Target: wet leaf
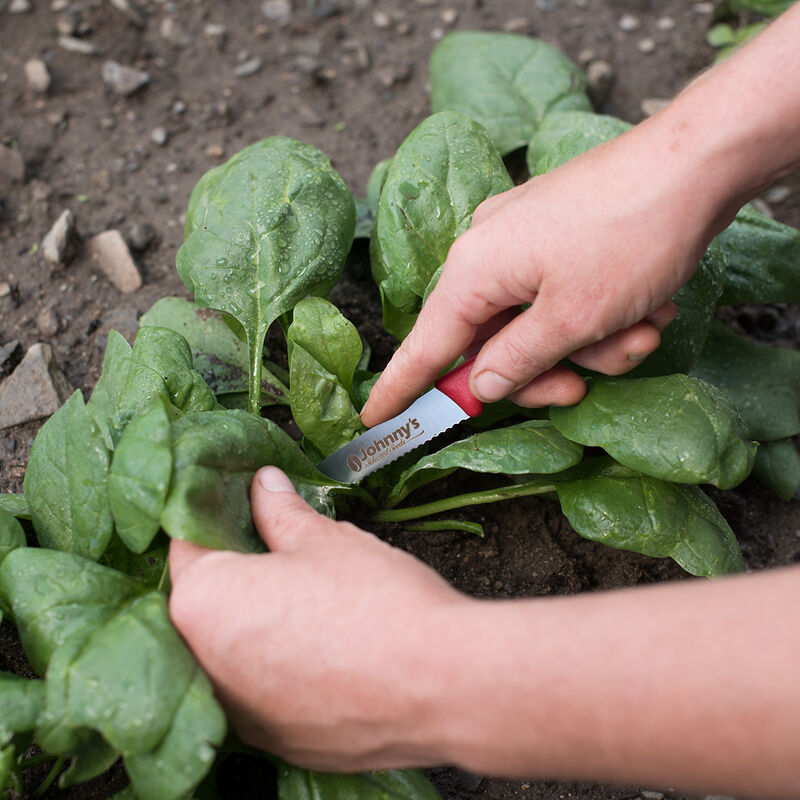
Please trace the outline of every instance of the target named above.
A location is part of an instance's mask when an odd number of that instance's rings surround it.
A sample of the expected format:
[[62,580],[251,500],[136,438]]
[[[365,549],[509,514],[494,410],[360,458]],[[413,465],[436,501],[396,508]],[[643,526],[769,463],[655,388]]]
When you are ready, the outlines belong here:
[[0,565],[8,553],[17,548],[26,546],[26,540],[23,528],[14,516],[5,511],[0,508]]
[[800,484],[800,456],[792,439],[760,443],[757,453],[752,472],[753,477],[771,490],[782,500],[788,501],[793,498]]
[[17,518],[30,519],[30,513],[23,494],[6,493],[8,494],[0,494],[0,510],[4,511]]

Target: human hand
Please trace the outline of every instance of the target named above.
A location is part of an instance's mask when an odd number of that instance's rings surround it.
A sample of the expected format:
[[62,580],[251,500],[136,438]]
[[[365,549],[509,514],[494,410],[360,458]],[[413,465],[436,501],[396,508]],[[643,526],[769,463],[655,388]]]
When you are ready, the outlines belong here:
[[317,513],[298,496],[288,478],[275,467],[266,467],[258,473],[251,486],[252,517],[271,553],[255,555],[216,551],[173,540],[169,557],[173,589],[170,599],[171,618],[213,683],[218,696],[243,742],[279,755],[296,764],[322,770],[352,771],[368,768],[434,764],[441,760],[441,716],[437,710],[436,664],[442,626],[448,626],[449,610],[469,603],[429,567],[350,524],[330,520]]

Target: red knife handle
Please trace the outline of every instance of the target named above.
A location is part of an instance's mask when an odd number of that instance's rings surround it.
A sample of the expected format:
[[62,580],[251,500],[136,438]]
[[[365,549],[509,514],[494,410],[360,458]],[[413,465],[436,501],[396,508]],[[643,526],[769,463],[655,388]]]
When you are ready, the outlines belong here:
[[435,382],[435,387],[461,407],[463,411],[471,417],[479,415],[483,409],[483,404],[471,392],[469,388],[469,376],[475,357],[473,357],[444,375]]

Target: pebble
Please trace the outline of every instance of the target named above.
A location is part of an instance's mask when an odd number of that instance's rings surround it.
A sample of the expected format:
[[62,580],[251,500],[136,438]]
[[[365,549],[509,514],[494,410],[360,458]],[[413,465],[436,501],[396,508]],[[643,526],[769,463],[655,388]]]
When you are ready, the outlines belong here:
[[25,174],[25,167],[23,158],[19,150],[15,148],[11,148],[0,144],[0,185],[8,183],[23,183]]
[[676,21],[671,17],[667,16],[663,16],[658,18],[656,22],[656,26],[657,30],[662,31],[669,31],[673,30],[676,26]]
[[96,55],[100,53],[100,49],[92,42],[69,35],[61,35],[58,39],[58,45],[66,51],[85,55]]
[[166,16],[161,21],[159,27],[159,35],[166,41],[178,48],[183,48],[187,47],[191,44],[192,40],[190,36],[175,16]]
[[530,35],[532,31],[532,24],[530,19],[526,17],[515,17],[506,21],[503,25],[503,30],[507,32],[526,35]]
[[701,2],[693,4],[693,10],[697,13],[703,15],[712,15],[714,12],[714,2]]
[[51,0],[51,10],[55,12],[59,12],[68,9],[70,4],[70,0]]
[[127,245],[120,232],[116,228],[96,235],[89,240],[89,251],[96,265],[108,279],[120,292],[127,294],[137,291],[142,285],[142,279],[138,269],[132,258]]
[[643,54],[652,54],[656,49],[656,43],[654,39],[650,37],[646,37],[638,41],[637,45],[637,49]]
[[375,27],[381,29],[386,29],[390,27],[391,21],[389,15],[382,11],[375,11],[373,14],[373,23]]
[[8,10],[9,13],[14,14],[29,13],[33,10],[32,4],[27,0],[12,0]]
[[56,21],[56,29],[58,33],[64,36],[73,36],[77,30],[78,22],[77,14],[67,13],[59,16]]
[[144,12],[131,0],[110,0],[112,6],[119,11],[138,27],[145,27],[146,19]]
[[0,299],[10,296],[11,292],[11,287],[9,283],[3,280],[0,284]]
[[585,48],[580,51],[577,58],[578,62],[581,66],[585,68],[589,63],[597,59],[597,54],[593,49],[589,48]]
[[597,106],[602,106],[607,102],[616,76],[614,69],[609,63],[603,60],[595,60],[588,65],[587,72],[587,90],[593,103]]
[[227,29],[224,25],[215,23],[207,23],[204,28],[204,36],[211,41],[218,50],[222,50],[224,48],[227,38]]
[[158,146],[162,147],[166,145],[168,141],[168,131],[163,127],[160,126],[153,129],[150,134],[151,141]]
[[671,100],[660,98],[646,98],[641,101],[640,107],[644,115],[651,118],[653,116],[668,106]]
[[323,127],[326,121],[324,117],[317,113],[314,109],[306,105],[298,107],[298,117],[301,124],[306,127]]
[[765,194],[766,201],[771,204],[779,204],[784,202],[792,194],[792,190],[789,186],[783,185],[777,185],[770,188]]
[[24,66],[24,70],[28,86],[35,91],[45,93],[49,90],[51,83],[51,76],[45,62],[40,59],[34,59],[27,60]]
[[104,83],[116,93],[122,96],[130,96],[144,86],[151,80],[147,72],[110,60],[103,63],[101,72]]
[[458,20],[459,14],[458,10],[453,8],[449,8],[442,10],[440,15],[442,22],[446,25],[451,26],[455,24]]
[[633,14],[625,14],[618,20],[618,25],[619,29],[625,32],[633,32],[639,30],[641,27],[641,20]]
[[406,82],[410,79],[412,72],[409,64],[398,66],[390,66],[384,67],[376,71],[376,76],[381,85],[388,89],[401,82]]
[[45,308],[39,314],[36,319],[36,326],[43,337],[50,339],[56,335],[60,329],[60,323],[55,311],[50,308]]
[[54,362],[51,347],[45,343],[37,343],[32,345],[19,365],[9,377],[0,384],[0,430],[52,415],[72,393],[73,389]]
[[129,235],[127,239],[132,249],[139,251],[144,251],[152,244],[156,237],[156,232],[152,225],[146,222],[138,222],[131,227]]
[[262,67],[262,60],[258,57],[254,57],[237,65],[233,72],[236,77],[248,77],[254,75],[260,71]]
[[353,53],[356,67],[363,72],[370,67],[371,62],[371,58],[369,50],[365,44],[358,40],[352,39],[344,42],[341,48],[347,53]]
[[664,795],[661,791],[657,791],[644,790],[639,793],[642,800],[664,800]]
[[774,213],[772,209],[769,205],[764,199],[760,198],[754,198],[751,202],[754,207],[759,211],[766,216],[770,218],[774,218]]
[[205,153],[208,158],[218,160],[222,159],[225,154],[224,146],[218,143],[210,145],[205,148]]
[[70,239],[74,230],[74,216],[69,209],[65,209],[45,236],[41,243],[42,255],[46,261],[56,264],[64,264],[65,256]]
[[285,26],[291,22],[292,14],[292,7],[289,0],[265,0],[261,6],[261,10],[264,17],[272,22]]

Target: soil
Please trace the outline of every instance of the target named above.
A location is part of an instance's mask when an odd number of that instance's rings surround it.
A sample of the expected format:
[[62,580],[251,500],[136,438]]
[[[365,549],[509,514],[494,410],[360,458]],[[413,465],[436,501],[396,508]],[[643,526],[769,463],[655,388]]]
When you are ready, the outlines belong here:
[[[138,316],[164,295],[189,296],[174,271],[174,255],[182,240],[182,217],[194,182],[206,171],[247,144],[269,135],[283,134],[313,143],[327,153],[354,193],[361,196],[374,163],[392,154],[409,131],[429,113],[427,60],[434,41],[449,29],[523,30],[545,38],[576,60],[587,48],[612,65],[617,77],[602,110],[637,123],[644,98],[669,98],[714,57],[704,38],[711,21],[708,4],[641,0],[422,0],[393,4],[385,0],[296,0],[284,19],[267,19],[256,0],[129,3],[125,0],[32,0],[29,13],[12,14],[0,0],[0,143],[18,148],[25,162],[25,182],[0,189],[0,280],[10,283],[12,295],[0,299],[0,345],[16,339],[25,347],[47,340],[66,379],[88,396],[98,377],[108,331],[114,327],[132,339]],[[532,498],[470,511],[463,517],[483,522],[487,536],[405,533],[387,526],[376,532],[428,561],[461,590],[482,597],[520,597],[575,593],[687,577],[675,564],[609,549],[577,537],[551,500]],[[796,502],[782,503],[750,480],[734,491],[711,493],[739,538],[751,570],[800,561],[800,511]],[[489,779],[444,768],[430,772],[444,799],[577,798],[588,800],[635,798],[645,789],[675,800],[692,797],[667,787],[623,787]],[[365,245],[357,245],[333,298],[373,345],[373,369],[380,368],[391,355],[392,343],[379,328],[379,299],[369,277]],[[91,235],[117,227],[130,241],[145,284],[133,294],[122,295],[94,267],[84,244]],[[784,347],[798,347],[798,312],[792,305],[728,311],[728,319],[746,332]],[[42,421],[0,431],[0,492],[21,491],[29,447]],[[265,797],[270,778],[261,765],[237,759],[220,772],[225,798]],[[64,267],[45,262],[37,245],[64,208],[78,219],[72,257]],[[116,95],[103,84],[100,66],[107,58],[147,71],[150,83],[127,98]],[[85,786],[44,795],[85,799],[109,797],[125,783],[119,768]],[[0,669],[30,674],[10,624],[0,626]],[[30,57],[44,60],[53,78],[48,93],[37,93],[26,84],[23,65]],[[800,227],[800,180],[795,176],[782,182],[794,192],[773,211],[781,220]],[[101,51],[96,56],[68,52],[58,44],[59,33],[69,29]],[[637,15],[641,28],[623,33],[618,23],[624,13]],[[252,76],[238,77],[234,71],[257,57],[261,65]],[[56,315],[57,331],[39,319],[44,309]],[[639,44],[646,36],[655,40],[654,52],[642,53]],[[208,24],[224,25],[225,37],[209,35]],[[30,793],[43,774],[34,772],[25,787]],[[163,37],[166,18],[173,20],[172,39]],[[670,30],[656,24],[664,16],[675,22]],[[165,131],[164,144],[154,142],[156,128]]]

